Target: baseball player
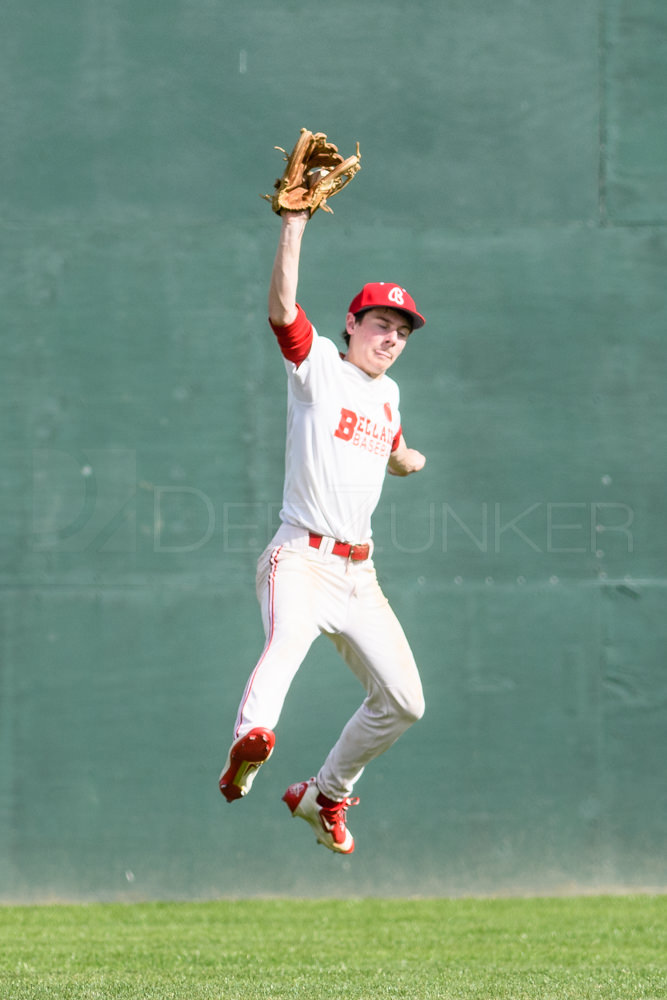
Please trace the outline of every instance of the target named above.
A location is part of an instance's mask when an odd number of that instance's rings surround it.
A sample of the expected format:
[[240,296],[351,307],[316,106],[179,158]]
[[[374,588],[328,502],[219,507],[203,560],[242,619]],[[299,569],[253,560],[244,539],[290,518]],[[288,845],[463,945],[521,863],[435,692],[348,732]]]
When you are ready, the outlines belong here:
[[318,841],[334,852],[350,854],[355,842],[346,824],[347,809],[359,801],[351,794],[366,765],[389,747],[425,711],[418,670],[407,639],[377,581],[372,556],[371,515],[379,499],[386,471],[401,477],[419,471],[426,463],[423,455],[406,445],[401,426],[398,385],[386,374],[406,346],[411,333],[426,322],[408,292],[399,285],[384,282],[366,284],[349,305],[345,331],[346,352],[342,355],[331,340],[320,337],[296,299],[301,246],[309,211],[282,211],[280,236],[269,289],[269,320],[284,359],[288,388],[285,482],[279,529],[259,559],[256,582],[266,639],[265,647],[247,683],[236,718],[234,738],[218,782],[222,793],[229,803],[246,795],[260,767],[273,753],[276,728],[287,691],[312,642],[321,634],[328,636],[365,689],[365,699],[347,723],[316,776],[289,786],[283,797],[293,816],[304,818],[312,827]]

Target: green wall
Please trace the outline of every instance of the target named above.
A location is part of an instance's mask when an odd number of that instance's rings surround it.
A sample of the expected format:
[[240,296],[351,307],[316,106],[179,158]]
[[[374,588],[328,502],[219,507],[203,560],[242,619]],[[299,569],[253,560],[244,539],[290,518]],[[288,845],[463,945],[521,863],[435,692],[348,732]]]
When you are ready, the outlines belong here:
[[[320,4],[191,0],[4,0],[2,39],[0,233],[1,387],[0,899],[193,897],[282,893],[311,895],[592,891],[665,888],[666,606],[664,517],[666,418],[667,123],[665,116],[667,6],[660,0],[467,0]],[[337,338],[347,303],[365,280],[397,280],[410,289],[428,320],[397,365],[406,438],[428,456],[426,471],[403,482],[390,478],[375,522],[378,574],[413,644],[423,674],[428,713],[358,784],[362,804],[349,815],[358,851],[343,859],[318,848],[304,824],[293,824],[280,797],[287,784],[313,774],[362,693],[324,639],[315,645],[295,683],[278,731],[278,746],[247,801],[228,806],[216,787],[241,689],[264,641],[254,595],[255,559],[275,527],[281,492],[285,388],[282,364],[266,322],[266,288],[279,225],[259,194],[268,191],[283,162],[272,146],[292,144],[301,126],[328,132],[346,154],[361,143],[363,170],[326,216],[319,212],[306,232],[300,297],[322,333]]]

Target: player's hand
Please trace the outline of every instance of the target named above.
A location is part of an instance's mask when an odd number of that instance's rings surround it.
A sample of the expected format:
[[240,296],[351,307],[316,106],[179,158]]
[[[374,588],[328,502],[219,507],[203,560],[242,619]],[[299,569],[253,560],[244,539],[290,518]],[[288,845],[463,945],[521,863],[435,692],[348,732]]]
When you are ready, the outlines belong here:
[[388,472],[393,475],[402,476],[406,476],[412,473],[422,470],[426,463],[426,459],[424,455],[415,449],[405,447],[393,453],[390,457],[388,464]]

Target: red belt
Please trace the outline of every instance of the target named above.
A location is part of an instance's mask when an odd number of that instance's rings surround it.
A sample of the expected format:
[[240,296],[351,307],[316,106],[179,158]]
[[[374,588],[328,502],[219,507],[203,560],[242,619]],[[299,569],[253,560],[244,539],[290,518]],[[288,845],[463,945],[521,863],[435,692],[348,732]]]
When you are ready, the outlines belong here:
[[[370,546],[368,543],[360,544],[352,544],[339,541],[335,541],[331,550],[332,554],[351,559],[353,561],[363,561],[369,558],[370,552]],[[309,532],[309,546],[319,550],[323,539],[321,535]]]

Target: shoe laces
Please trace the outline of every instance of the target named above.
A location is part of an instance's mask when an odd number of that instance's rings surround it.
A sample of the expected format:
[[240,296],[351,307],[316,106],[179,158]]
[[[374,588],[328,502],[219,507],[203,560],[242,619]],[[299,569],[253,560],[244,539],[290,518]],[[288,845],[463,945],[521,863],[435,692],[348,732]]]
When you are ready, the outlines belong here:
[[359,804],[359,797],[350,797],[338,802],[329,799],[322,794],[318,795],[318,803],[321,815],[332,827],[338,828],[341,832],[345,830],[347,811],[349,807]]

